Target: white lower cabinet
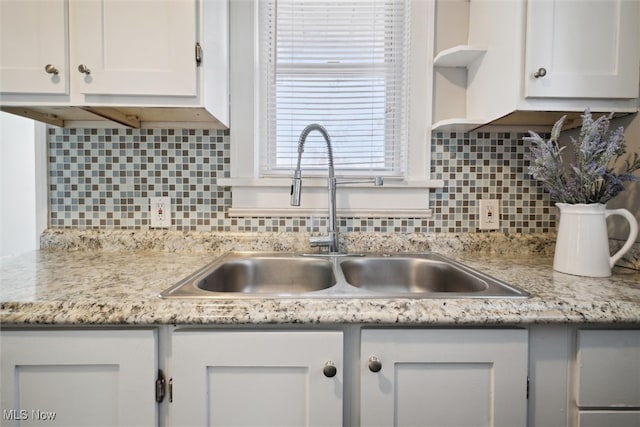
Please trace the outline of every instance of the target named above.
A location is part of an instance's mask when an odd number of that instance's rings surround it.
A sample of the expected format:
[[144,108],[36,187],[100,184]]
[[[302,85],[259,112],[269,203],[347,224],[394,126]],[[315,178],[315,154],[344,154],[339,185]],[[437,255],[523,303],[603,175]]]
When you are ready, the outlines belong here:
[[583,427],[640,427],[640,330],[579,330],[577,336],[577,392],[578,426]]
[[33,426],[37,425],[56,426],[153,426],[159,423],[154,384],[158,370],[157,355],[157,334],[155,330],[2,330],[0,334],[1,383],[0,388],[1,426]]
[[[640,329],[588,329],[567,325],[534,325],[526,329],[504,328],[402,328],[337,325],[329,330],[310,327],[292,328],[186,328],[166,325],[151,329],[80,329],[29,328],[0,330],[0,425],[5,426],[276,426],[367,427],[380,426],[629,427],[640,427]],[[159,367],[169,374],[167,395],[159,406],[156,402],[156,379]]]
[[[173,426],[393,426],[526,426],[528,334],[526,330],[438,329],[356,329],[328,331],[304,330],[176,330],[172,337],[172,355],[173,401],[170,412]],[[381,369],[376,372],[376,362]]]
[[172,335],[173,384],[171,416],[173,426],[341,426],[343,409],[343,334],[339,331],[302,331],[178,330]]
[[527,422],[527,369],[528,335],[527,330],[437,329],[423,330],[401,329],[383,329],[379,330],[363,330],[361,337],[361,398],[360,417],[362,426],[439,426],[502,426],[506,427],[525,426]]

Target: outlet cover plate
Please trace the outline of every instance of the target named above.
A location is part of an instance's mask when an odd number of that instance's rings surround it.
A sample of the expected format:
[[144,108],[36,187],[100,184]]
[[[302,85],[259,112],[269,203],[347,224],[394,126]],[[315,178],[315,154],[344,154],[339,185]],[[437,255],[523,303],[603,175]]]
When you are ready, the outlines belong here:
[[499,229],[500,225],[500,217],[499,200],[495,199],[479,199],[479,230],[495,230]]
[[153,228],[169,228],[171,225],[171,201],[170,197],[152,197],[149,199],[150,225]]

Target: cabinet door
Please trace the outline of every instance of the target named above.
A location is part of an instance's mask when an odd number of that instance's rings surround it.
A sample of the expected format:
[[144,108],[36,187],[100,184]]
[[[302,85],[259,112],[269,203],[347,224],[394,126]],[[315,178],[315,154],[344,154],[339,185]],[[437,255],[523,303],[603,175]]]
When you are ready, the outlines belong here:
[[36,331],[2,331],[0,335],[1,345],[1,387],[2,425],[91,426],[148,426],[157,425],[157,408],[154,383],[157,374],[156,335],[153,330],[56,330],[40,330]]
[[[582,0],[533,0],[527,2],[526,57],[525,97],[597,98],[635,98],[639,96],[640,51],[640,2],[624,0],[592,0],[587,3]],[[533,73],[542,68],[546,70],[546,75],[536,78]]]
[[[70,8],[71,48],[71,67],[74,91],[87,95],[153,95],[196,96],[196,63],[195,54],[197,13],[195,0],[134,0],[130,1],[110,0],[80,1],[71,0]],[[87,67],[90,75],[78,70],[82,66]]]
[[[44,94],[68,94],[68,70],[69,54],[67,40],[67,2],[63,0],[38,0],[34,1],[14,0],[1,0],[0,5],[0,92],[5,93]],[[48,73],[45,69],[47,65],[51,66]]]
[[[173,337],[173,397],[172,416],[174,425],[195,426],[342,426],[342,378],[343,374],[342,353],[342,332],[332,331],[177,331]],[[323,372],[326,362],[333,362],[338,371],[334,377],[327,377]]]
[[[361,426],[436,426],[440,427],[477,426],[500,426],[509,427],[526,425],[527,351],[527,330],[402,330],[362,330],[361,359]],[[379,360],[381,368],[378,372],[372,372],[369,361],[372,356]]]

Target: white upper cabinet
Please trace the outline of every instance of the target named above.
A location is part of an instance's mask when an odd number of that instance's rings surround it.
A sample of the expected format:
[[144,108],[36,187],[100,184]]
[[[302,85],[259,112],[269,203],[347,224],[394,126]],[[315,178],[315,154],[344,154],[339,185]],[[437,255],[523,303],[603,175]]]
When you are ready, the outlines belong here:
[[2,110],[61,126],[73,125],[72,121],[112,120],[129,126],[140,127],[145,122],[204,122],[209,127],[228,127],[228,62],[228,0],[130,0],[94,0],[90,1],[70,0],[0,0],[0,47],[0,106]]
[[624,0],[594,0],[587,3],[581,0],[546,0],[542,1],[529,1],[527,5],[527,18],[525,96],[530,97],[592,98],[637,98],[639,89],[640,55],[640,2]]
[[[196,0],[184,1],[167,0],[143,1],[138,0],[132,1],[95,0],[80,2],[71,2],[69,25],[71,30],[71,58],[70,69],[79,92],[86,95],[157,95],[196,96],[197,65],[194,53],[196,42]],[[83,73],[79,67],[86,67],[87,71]]]
[[486,124],[550,126],[563,114],[571,113],[567,125],[588,107],[595,112],[636,112],[640,86],[640,2],[620,0],[531,0],[498,1],[494,0],[437,0],[436,12],[434,94],[434,130],[470,130]]
[[10,1],[2,0],[0,4],[0,91],[4,94],[10,93],[27,94],[48,94],[69,95],[69,75],[68,71],[69,53],[66,22],[67,10],[67,2],[62,0],[40,1]]
[[[161,95],[196,96],[197,65],[194,56],[194,47],[196,43],[196,5],[194,1],[78,1],[53,0],[49,1],[2,1],[2,25],[0,32],[2,37],[1,86],[2,93],[23,94],[46,94],[71,95],[82,103],[82,95]],[[70,79],[73,93],[68,92]]]

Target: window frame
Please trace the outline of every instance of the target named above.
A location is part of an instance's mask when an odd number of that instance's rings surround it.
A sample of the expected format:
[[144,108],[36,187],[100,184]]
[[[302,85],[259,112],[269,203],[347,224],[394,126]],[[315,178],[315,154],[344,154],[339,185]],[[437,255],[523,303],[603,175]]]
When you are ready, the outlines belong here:
[[[228,212],[230,216],[294,216],[327,215],[327,178],[307,176],[303,173],[303,188],[301,207],[291,207],[289,202],[291,177],[260,177],[260,101],[266,94],[266,88],[260,85],[259,40],[259,0],[232,0],[230,6],[230,177],[217,180],[219,185],[232,187],[232,205]],[[337,207],[339,215],[355,217],[431,217],[428,189],[444,187],[443,181],[431,179],[431,142],[434,27],[435,5],[434,0],[412,0],[410,81],[411,95],[409,102],[409,116],[407,158],[407,174],[404,178],[386,179],[383,187],[375,187],[369,184],[359,184],[340,186],[337,193]]]
[[[261,84],[268,85],[271,99],[261,99],[264,111],[260,111],[261,138],[269,142],[260,145],[260,161],[261,177],[289,176],[295,165],[295,155],[300,127],[295,136],[287,132],[281,133],[280,122],[280,94],[302,102],[295,90],[291,93],[280,87],[278,82],[283,81],[286,87],[300,81],[305,89],[313,90],[312,98],[321,92],[307,85],[315,79],[322,79],[331,87],[330,91],[345,84],[349,91],[366,81],[378,81],[384,83],[378,87],[375,101],[380,102],[376,116],[379,123],[384,116],[384,128],[369,127],[363,128],[373,132],[371,140],[380,154],[375,165],[357,155],[353,157],[340,155],[343,148],[358,148],[353,138],[363,142],[362,129],[355,130],[343,116],[335,120],[328,118],[311,119],[305,123],[315,122],[326,126],[332,138],[336,173],[344,176],[365,177],[380,176],[402,178],[406,176],[406,149],[408,114],[409,110],[406,96],[400,96],[399,90],[393,88],[408,85],[409,65],[405,55],[409,53],[409,39],[397,36],[399,28],[404,27],[405,17],[409,17],[411,0],[398,0],[408,7],[397,10],[395,2],[392,7],[386,2],[376,2],[375,10],[391,8],[393,16],[383,15],[384,22],[372,27],[370,21],[364,18],[364,26],[377,29],[375,41],[385,45],[373,44],[356,28],[357,48],[384,48],[375,57],[368,55],[356,56],[357,60],[344,55],[344,47],[338,47],[337,56],[345,61],[318,61],[307,58],[297,61],[295,57],[282,53],[275,46],[282,46],[284,52],[292,53],[293,43],[298,42],[303,27],[282,29],[285,39],[276,41],[269,39],[261,40],[261,54],[268,52],[261,60]],[[304,174],[308,176],[326,176],[326,154],[316,157],[319,152],[325,152],[324,140],[312,133],[309,140],[316,139],[315,144],[306,146],[302,161]],[[276,17],[278,0],[260,0],[260,13],[268,16],[270,22],[261,29],[262,34],[281,32],[280,19]],[[349,99],[347,113],[364,114],[361,110],[353,111],[354,98],[344,98],[337,89],[338,101]],[[314,44],[310,54],[328,53],[326,44]],[[314,32],[327,25],[316,19],[312,19],[313,24],[309,31]],[[319,13],[316,5],[319,0],[312,0],[311,14]],[[370,86],[355,96],[369,96],[371,92]],[[291,24],[291,11],[285,7],[285,17]],[[361,161],[358,166],[348,167],[355,157]],[[296,112],[290,117],[293,122],[299,120]],[[371,11],[369,3],[365,3],[365,14]],[[287,154],[283,157],[273,151],[280,153],[281,146]],[[388,40],[400,40],[398,44],[390,45]],[[283,125],[287,127],[292,123],[284,119]],[[290,0],[296,9],[298,0]],[[312,160],[316,162],[314,167],[307,164]],[[349,129],[361,134],[355,137]],[[277,164],[284,159],[287,166]],[[328,97],[319,102],[331,102]],[[284,140],[277,139],[276,135],[284,136]],[[375,17],[379,20],[381,15],[376,12]],[[366,106],[367,115],[372,110]],[[287,110],[286,102],[281,106]]]

